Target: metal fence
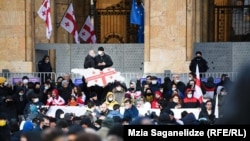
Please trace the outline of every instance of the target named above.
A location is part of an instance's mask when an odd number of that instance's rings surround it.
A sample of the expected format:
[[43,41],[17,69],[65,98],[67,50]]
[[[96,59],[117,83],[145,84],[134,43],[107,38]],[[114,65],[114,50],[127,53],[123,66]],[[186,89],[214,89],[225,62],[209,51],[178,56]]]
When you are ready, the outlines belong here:
[[[46,80],[45,75],[45,74],[49,74],[51,76],[52,80],[52,81],[56,81],[59,76],[64,76],[66,73],[57,73],[53,72],[47,73],[34,72],[32,73],[0,73],[1,78],[2,77],[5,77],[8,83],[13,85],[19,81],[21,81],[23,76],[27,76],[31,82],[41,82],[42,79]],[[163,83],[165,77],[170,77],[168,78],[172,79],[173,75],[178,74],[180,78],[180,80],[187,84],[189,76],[189,74],[187,73],[147,73],[129,72],[122,72],[121,74],[125,79],[124,81],[128,87],[130,80],[135,81],[138,79],[142,79],[146,78],[147,75],[156,76],[161,83]],[[235,81],[237,78],[238,73],[236,72],[213,72],[209,73],[205,73],[200,75],[205,76],[200,79],[205,82],[208,77],[213,77],[216,83],[221,80],[220,79],[222,74],[227,74],[229,78],[233,81]],[[76,84],[82,83],[81,82],[81,78],[83,77],[79,74],[73,73],[67,73],[68,74],[71,76],[72,81]]]

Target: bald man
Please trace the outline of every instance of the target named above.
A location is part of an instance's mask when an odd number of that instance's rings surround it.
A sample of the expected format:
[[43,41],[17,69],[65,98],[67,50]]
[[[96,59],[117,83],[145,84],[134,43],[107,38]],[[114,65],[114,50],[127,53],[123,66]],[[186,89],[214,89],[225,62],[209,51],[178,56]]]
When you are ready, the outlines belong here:
[[90,50],[87,56],[85,57],[84,66],[85,69],[90,68],[95,68],[95,54],[94,50]]

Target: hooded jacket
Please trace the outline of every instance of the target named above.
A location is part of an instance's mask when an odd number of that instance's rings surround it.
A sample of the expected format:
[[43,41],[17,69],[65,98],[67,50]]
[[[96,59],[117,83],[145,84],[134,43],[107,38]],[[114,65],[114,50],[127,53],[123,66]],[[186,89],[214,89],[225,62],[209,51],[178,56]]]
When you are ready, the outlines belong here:
[[65,105],[65,101],[59,94],[58,90],[57,89],[53,89],[52,92],[53,93],[57,94],[56,95],[56,97],[50,97],[47,101],[46,106],[61,106]]
[[[113,106],[116,104],[120,104],[116,101],[115,96],[112,92],[108,92],[106,98],[105,102],[108,106],[109,109],[113,109]],[[112,95],[113,97],[113,99],[111,100],[109,100],[109,96]]]

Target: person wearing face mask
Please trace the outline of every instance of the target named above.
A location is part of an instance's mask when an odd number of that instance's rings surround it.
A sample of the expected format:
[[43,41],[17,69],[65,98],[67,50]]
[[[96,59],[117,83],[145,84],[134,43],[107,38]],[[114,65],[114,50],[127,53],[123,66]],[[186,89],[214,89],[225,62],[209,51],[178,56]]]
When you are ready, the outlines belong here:
[[24,95],[24,89],[22,88],[18,88],[17,91],[13,96],[13,98],[15,102],[15,108],[16,106],[18,116],[18,120],[21,121],[23,119],[24,119],[23,113],[26,105],[28,102],[26,98],[26,95]]
[[215,100],[217,104],[218,108],[218,116],[219,118],[223,116],[222,112],[222,108],[225,102],[226,96],[227,98],[227,93],[226,89],[222,86],[218,86],[217,91],[216,99]]
[[6,113],[7,115],[7,119],[8,121],[13,120],[11,119],[17,120],[18,117],[16,108],[15,103],[15,102],[12,96],[6,96],[3,103],[1,104],[0,109],[0,113]]
[[97,60],[95,60],[96,62],[96,69],[104,70],[102,69],[110,67],[114,64],[113,63],[112,58],[110,56],[104,52],[104,48],[103,47],[99,47],[98,50],[98,54],[95,59]]
[[133,99],[137,99],[137,98],[141,97],[142,93],[141,93],[140,89],[137,89],[136,84],[136,83],[132,81],[132,83],[131,81],[128,89],[126,93],[130,94]]
[[50,81],[45,81],[44,85],[42,87],[41,102],[45,104],[47,103],[48,95],[50,95],[53,89],[55,88]]
[[160,84],[162,83],[159,82],[157,77],[155,76],[151,76],[151,84],[149,85],[151,90],[152,90],[153,93],[155,93],[155,92],[160,90]]
[[202,78],[202,73],[203,73],[207,72],[208,68],[209,70],[208,63],[202,56],[202,52],[201,51],[197,51],[196,54],[196,55],[191,61],[189,66],[189,70],[193,73],[196,73],[196,66],[197,64],[199,68],[199,72],[201,76],[200,78]]
[[182,108],[201,108],[201,105],[198,99],[194,97],[193,96],[194,90],[190,89],[187,89],[186,92],[186,96],[183,100],[183,103]]
[[114,92],[108,92],[107,94],[105,103],[106,103],[108,108],[112,110],[114,105],[116,104],[120,104],[116,101],[115,96],[113,93]]
[[154,97],[154,95],[151,89],[149,88],[148,87],[145,91],[144,98],[145,96],[146,101],[151,103],[153,101]]
[[51,75],[50,72],[52,72],[52,67],[50,61],[50,59],[48,55],[45,55],[42,60],[41,59],[38,63],[38,72],[42,72],[39,74],[39,76],[41,80],[41,84],[42,84],[47,80],[45,79],[49,78],[51,79]]
[[39,101],[39,95],[33,93],[31,96],[31,101],[29,101],[26,105],[25,109],[24,110],[24,118],[26,119],[33,120],[39,113],[39,109],[43,106],[45,105],[43,103]]
[[28,76],[23,76],[22,78],[21,85],[15,87],[17,88],[14,88],[16,93],[16,90],[20,87],[24,89],[24,91],[25,95],[28,90],[28,86],[29,78]]
[[7,114],[5,113],[0,113],[0,140],[3,141],[10,141],[11,137],[9,124],[8,123]]
[[184,95],[184,93],[183,93],[178,89],[176,84],[172,84],[172,96],[174,94],[178,94],[182,100],[185,96]]
[[172,78],[172,85],[176,85],[176,88],[180,91],[183,96],[185,92],[187,86],[186,85],[183,81],[180,80],[180,78],[179,74],[174,74]]

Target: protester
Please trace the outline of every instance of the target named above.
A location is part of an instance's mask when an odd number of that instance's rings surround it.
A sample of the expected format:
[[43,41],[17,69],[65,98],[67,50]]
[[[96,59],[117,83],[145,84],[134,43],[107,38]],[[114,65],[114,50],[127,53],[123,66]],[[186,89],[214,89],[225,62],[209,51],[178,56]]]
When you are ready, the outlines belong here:
[[104,48],[103,47],[99,47],[98,50],[98,55],[96,57],[96,68],[102,70],[105,68],[110,67],[113,65],[113,62],[110,56],[104,52]]

